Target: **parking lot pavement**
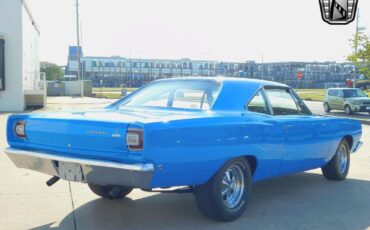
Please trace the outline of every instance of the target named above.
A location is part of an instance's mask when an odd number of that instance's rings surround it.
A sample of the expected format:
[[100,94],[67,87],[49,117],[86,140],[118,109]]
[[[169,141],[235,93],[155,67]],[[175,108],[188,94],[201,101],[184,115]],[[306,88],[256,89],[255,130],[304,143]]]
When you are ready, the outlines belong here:
[[[364,145],[357,154],[352,155],[349,177],[346,181],[338,182],[328,181],[324,179],[319,170],[259,182],[254,184],[248,207],[243,216],[236,221],[229,223],[220,223],[209,220],[201,216],[195,204],[192,194],[167,194],[149,193],[138,190],[134,190],[126,199],[113,201],[101,199],[92,193],[85,184],[60,181],[52,187],[46,187],[45,182],[49,176],[22,169],[17,169],[3,153],[2,149],[6,147],[5,132],[5,123],[7,115],[0,115],[0,229],[8,230],[17,229],[33,229],[37,230],[58,229],[169,229],[242,229],[311,229],[370,229],[370,156],[368,151],[370,147],[370,126],[363,125],[363,137]],[[58,108],[63,110],[70,107],[65,105]],[[99,101],[95,107],[104,106]]]
[[312,101],[305,101],[305,103],[313,113],[321,115],[327,115],[332,116],[345,117],[354,119],[358,119],[362,121],[363,123],[370,124],[370,117],[369,113],[365,113],[363,112],[359,113],[355,113],[351,115],[346,115],[344,111],[337,110],[333,110],[329,113],[325,113],[322,102]]

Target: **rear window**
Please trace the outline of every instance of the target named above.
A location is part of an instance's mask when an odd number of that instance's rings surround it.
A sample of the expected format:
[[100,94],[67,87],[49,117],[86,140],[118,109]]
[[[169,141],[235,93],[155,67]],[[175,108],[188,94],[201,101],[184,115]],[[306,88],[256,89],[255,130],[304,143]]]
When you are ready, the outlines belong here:
[[141,89],[126,100],[123,100],[119,107],[164,107],[207,110],[211,108],[215,101],[220,90],[220,84],[213,81],[200,81],[180,80],[178,81],[164,81],[151,84]]

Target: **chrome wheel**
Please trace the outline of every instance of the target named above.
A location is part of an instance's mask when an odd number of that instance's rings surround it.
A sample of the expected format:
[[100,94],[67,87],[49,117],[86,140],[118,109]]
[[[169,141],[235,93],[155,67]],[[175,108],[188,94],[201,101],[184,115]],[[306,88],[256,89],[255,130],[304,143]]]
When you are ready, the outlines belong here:
[[341,144],[339,148],[337,153],[338,155],[338,159],[339,169],[340,173],[344,174],[347,168],[348,162],[348,154],[347,149],[345,145]]
[[223,201],[228,208],[233,208],[239,204],[243,197],[245,189],[245,180],[244,176],[243,169],[238,163],[234,163],[228,167],[224,174],[222,182],[222,197]]

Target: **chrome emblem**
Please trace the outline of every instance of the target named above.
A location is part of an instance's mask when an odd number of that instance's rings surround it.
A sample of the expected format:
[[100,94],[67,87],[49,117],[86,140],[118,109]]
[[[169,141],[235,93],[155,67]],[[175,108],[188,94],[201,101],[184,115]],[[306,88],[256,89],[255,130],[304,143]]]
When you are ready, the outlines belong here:
[[357,6],[358,0],[319,0],[322,18],[324,21],[330,24],[337,25],[344,25],[354,21],[356,12],[357,10]]
[[87,134],[94,135],[107,135],[108,133],[104,131],[97,131],[93,130],[89,130],[88,129]]

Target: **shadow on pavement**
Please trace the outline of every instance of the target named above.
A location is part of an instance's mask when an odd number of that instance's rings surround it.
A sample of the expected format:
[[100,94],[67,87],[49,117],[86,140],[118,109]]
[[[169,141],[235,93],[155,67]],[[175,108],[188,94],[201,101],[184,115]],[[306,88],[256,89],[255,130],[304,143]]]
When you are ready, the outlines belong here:
[[327,229],[365,229],[370,227],[370,181],[351,179],[339,182],[325,180],[321,174],[311,173],[303,173],[255,183],[252,194],[247,210],[241,218],[231,223],[220,223],[204,218],[198,211],[192,194],[157,194],[135,200],[128,198],[118,201],[99,199],[93,200],[83,205],[65,217],[58,227],[50,227],[53,223],[48,224],[34,228],[33,230],[65,229],[70,218],[75,218],[77,229],[204,229],[258,229],[312,229],[316,228]]

